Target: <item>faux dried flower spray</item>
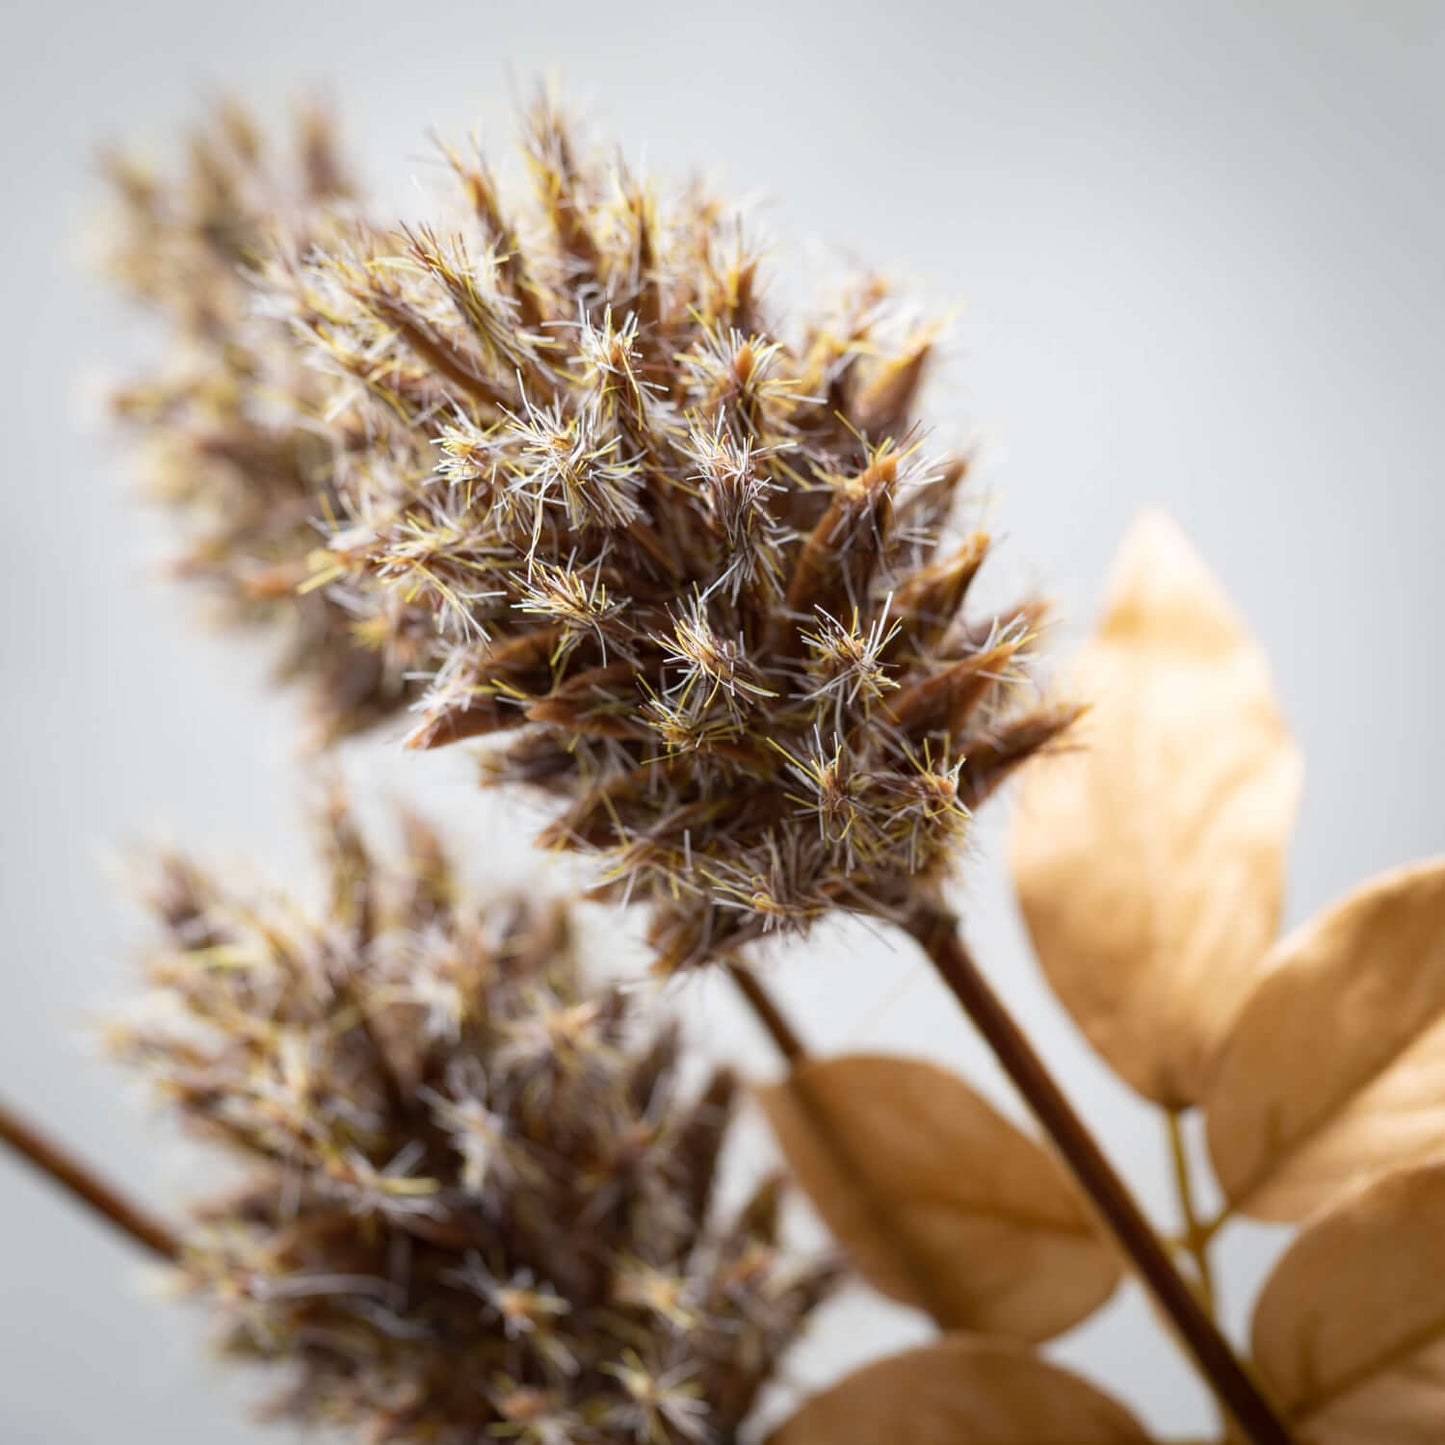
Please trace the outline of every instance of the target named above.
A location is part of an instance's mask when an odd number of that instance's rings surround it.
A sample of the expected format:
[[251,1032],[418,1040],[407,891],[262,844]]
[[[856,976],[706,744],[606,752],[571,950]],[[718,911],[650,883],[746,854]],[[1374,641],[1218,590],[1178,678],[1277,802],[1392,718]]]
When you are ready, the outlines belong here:
[[[509,191],[477,156],[448,155],[459,203],[443,223],[387,229],[365,220],[324,126],[308,119],[289,169],[230,111],[195,143],[189,177],[167,186],[122,166],[122,274],[176,323],[184,364],[133,390],[123,408],[150,436],[157,477],[200,536],[190,563],[238,613],[284,629],[327,737],[371,727],[415,701],[414,747],[498,734],[486,775],[553,800],[546,842],[601,858],[601,892],[644,906],[664,971],[726,961],[791,1063],[764,1101],[789,1161],[865,1277],[949,1331],[938,1343],[871,1366],[805,1405],[774,1437],[782,1445],[938,1437],[1108,1445],[1145,1439],[1123,1409],[1031,1348],[1092,1312],[1133,1262],[1248,1439],[1403,1445],[1437,1423],[1425,1396],[1405,1388],[1445,1327],[1434,1292],[1403,1288],[1440,1206],[1430,1109],[1417,1109],[1416,1044],[1433,1037],[1438,867],[1383,878],[1259,962],[1277,920],[1279,864],[1298,774],[1260,656],[1176,534],[1157,524],[1136,536],[1073,695],[1097,705],[1076,749],[1036,770],[1014,848],[1021,895],[1048,977],[1110,1063],[1166,1112],[1186,1227],[1174,1260],[963,948],[942,893],[972,810],[1077,716],[1029,692],[1033,605],[975,617],[967,603],[989,539],[955,524],[967,463],[933,451],[916,407],[937,329],[900,313],[873,277],[793,319],[775,309],[737,217],[699,185],[666,192],[584,145],[548,100],[525,117],[527,192]],[[172,935],[156,980],[172,1018],[128,1036],[185,1114],[254,1161],[250,1184],[209,1206],[186,1267],[225,1307],[236,1346],[292,1366],[292,1410],[402,1439],[728,1440],[829,1277],[778,1257],[768,1188],[731,1223],[705,1210],[730,1085],[685,1103],[672,1083],[672,1036],[634,1028],[618,996],[580,983],[553,922],[521,904],[479,914],[456,899],[439,848],[416,827],[403,865],[376,865],[343,810],[330,821],[333,907],[321,918],[238,898],[186,864],[171,864],[156,895]],[[1073,1174],[946,1072],[889,1057],[815,1059],[736,954],[763,935],[801,932],[835,909],[898,923],[918,940],[992,1045]],[[1234,1213],[1293,1218],[1323,1205],[1260,1299],[1252,1360],[1243,1364],[1212,1319],[1210,1248]],[[1385,1053],[1314,1050],[1310,1069],[1281,1072],[1269,1041],[1301,1019],[1328,1033],[1326,999],[1355,978],[1365,948],[1420,1008],[1377,1009]],[[1203,1108],[1226,1213],[1200,1218],[1180,1119]],[[180,1248],[166,1231],[91,1187],[89,1197],[161,1253]],[[1141,802],[1170,866],[1143,868],[1131,852]],[[1175,760],[1156,797],[1138,783],[1158,756]],[[601,1221],[588,1244],[555,1222]],[[1346,1260],[1339,1290],[1319,1262]]]
[[1259,1445],[1284,1439],[1281,1426],[1161,1246],[1139,1208],[961,946],[940,892],[971,809],[1070,721],[1073,710],[1032,707],[1019,683],[1034,609],[970,620],[964,604],[989,544],[982,535],[947,540],[964,461],[930,457],[914,405],[933,342],[932,326],[899,326],[875,281],[858,282],[833,310],[782,322],[764,304],[758,264],[735,219],[697,188],[664,200],[617,162],[592,159],[546,99],[526,121],[533,203],[509,209],[481,161],[454,159],[471,230],[357,228],[348,244],[276,270],[314,360],[336,378],[328,415],[353,439],[337,483],[348,517],[332,540],[329,576],[353,609],[388,616],[407,640],[430,628],[436,668],[412,742],[421,747],[506,731],[517,739],[488,762],[495,779],[544,789],[563,803],[546,841],[603,855],[611,875],[601,890],[645,905],[664,968],[702,963],[772,931],[801,931],[835,908],[891,919],[911,930],[993,1047],[1203,1368]]
[[1279,1438],[1263,1405],[1121,1184],[959,945],[940,891],[972,807],[1071,720],[1073,710],[1033,707],[1021,685],[1034,608],[970,620],[964,605],[989,543],[978,533],[947,540],[964,460],[930,455],[913,407],[933,344],[932,326],[899,322],[874,278],[847,288],[836,306],[787,324],[769,318],[757,263],[733,214],[697,186],[664,198],[616,162],[590,157],[546,99],[526,118],[531,203],[510,204],[481,160],[452,158],[467,214],[448,227],[379,229],[350,214],[313,217],[303,243],[244,273],[256,313],[288,316],[319,392],[297,396],[294,418],[331,438],[332,469],[314,525],[330,534],[328,555],[306,586],[354,621],[340,647],[362,640],[381,656],[380,675],[430,673],[416,746],[506,731],[516,740],[488,760],[494,779],[538,787],[561,800],[549,841],[602,854],[612,876],[602,889],[646,905],[663,966],[700,964],[772,931],[804,929],[833,908],[887,917],[913,930],[985,1032],[1205,1368],[1262,1441]]

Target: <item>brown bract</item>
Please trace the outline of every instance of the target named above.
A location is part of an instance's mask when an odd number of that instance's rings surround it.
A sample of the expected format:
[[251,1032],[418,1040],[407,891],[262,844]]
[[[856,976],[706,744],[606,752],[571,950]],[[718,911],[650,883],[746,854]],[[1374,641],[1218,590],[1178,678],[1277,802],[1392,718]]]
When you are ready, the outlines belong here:
[[1040,1145],[1000,1116],[965,1081],[930,1063],[881,1055],[849,1055],[803,1063],[761,1096],[770,1121],[792,1170],[864,1277],[884,1293],[928,1312],[943,1329],[995,1334],[1030,1341],[1045,1340],[1079,1323],[1104,1303],[1121,1279],[1122,1263],[1064,1170]]
[[1066,685],[1090,710],[1072,735],[1075,746],[1031,771],[1019,799],[1010,848],[1019,896],[1038,956],[1055,990],[1109,1063],[1144,1096],[1175,1110],[1198,1103],[1223,1037],[1260,973],[1280,919],[1286,847],[1297,810],[1302,771],[1299,755],[1276,704],[1267,660],[1217,583],[1174,523],[1156,514],[1138,522],[1119,551],[1103,619],[1070,668]]
[[769,1438],[768,1445],[873,1445],[885,1441],[908,1445],[1122,1445],[1148,1445],[1148,1437],[1126,1409],[1080,1378],[1050,1365],[1022,1346],[957,1334],[869,1365],[814,1398]]
[[546,841],[604,856],[608,891],[648,904],[663,967],[681,967],[775,929],[801,929],[834,908],[890,915],[941,877],[974,808],[1072,716],[1021,701],[1022,660],[1036,625],[1032,608],[970,620],[964,608],[989,540],[948,528],[966,461],[929,453],[914,408],[935,328],[899,317],[874,279],[850,285],[830,309],[787,317],[765,303],[758,257],[743,241],[737,215],[698,187],[660,190],[614,159],[588,154],[549,103],[527,117],[531,200],[507,200],[480,159],[451,158],[470,213],[448,228],[363,229],[311,259],[290,295],[295,316],[336,383],[327,415],[362,443],[345,449],[341,489],[348,514],[331,539],[332,594],[365,610],[381,590],[433,634],[432,677],[411,742],[421,748],[506,732],[511,744],[487,758],[492,778],[542,788],[561,804]]
[[1436,858],[1372,879],[1281,941],[1266,960],[1263,981],[1251,997],[1231,1034],[1205,1102],[1212,1158],[1222,1187],[1233,1208],[1266,1219],[1299,1221],[1374,1174],[1445,1154],[1445,859]]
[[1264,1287],[1253,1319],[1253,1346],[1261,1372],[1294,1423],[1300,1445],[1423,1445],[1441,1439],[1441,1398],[1445,1383],[1445,1167],[1439,1162],[1382,1177],[1310,1223],[1280,1261]]
[[370,1439],[462,1445],[499,1437],[539,1445],[730,1442],[786,1347],[833,1280],[832,1269],[789,1262],[777,1243],[778,1184],[768,1181],[737,1214],[721,1220],[710,1210],[716,1162],[728,1128],[735,1083],[720,1073],[694,1098],[680,1089],[676,1030],[640,1033],[620,992],[590,988],[580,976],[564,914],[511,898],[480,907],[459,894],[436,837],[412,819],[404,857],[386,865],[370,857],[348,813],[336,810],[325,828],[332,889],[331,906],[317,916],[277,893],[249,896],[177,858],[160,866],[151,894],[165,934],[150,962],[151,1008],[117,1042],[189,1125],[239,1155],[245,1180],[234,1192],[200,1205],[182,1260],[191,1283],[220,1313],[229,1350],[290,1369],[291,1385],[276,1409],[311,1422],[357,1427]]

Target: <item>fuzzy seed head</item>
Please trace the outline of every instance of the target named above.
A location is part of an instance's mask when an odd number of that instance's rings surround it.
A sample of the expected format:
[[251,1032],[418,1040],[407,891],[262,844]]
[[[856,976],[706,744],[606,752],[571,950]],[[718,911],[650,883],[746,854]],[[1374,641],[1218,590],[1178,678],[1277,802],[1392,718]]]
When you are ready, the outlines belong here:
[[832,1281],[832,1269],[791,1263],[778,1245],[775,1182],[733,1219],[718,1219],[709,1202],[735,1090],[726,1074],[692,1098],[677,1083],[677,1032],[639,1033],[622,993],[590,988],[580,974],[566,916],[514,897],[480,907],[461,892],[437,837],[412,818],[400,861],[377,861],[344,805],[334,806],[323,830],[332,901],[319,917],[278,894],[245,895],[179,857],[161,861],[149,891],[162,936],[150,963],[152,993],[139,1017],[118,1031],[117,1046],[197,1132],[236,1153],[246,1171],[236,1190],[198,1206],[182,1263],[193,1287],[218,1313],[229,1352],[286,1369],[291,1381],[276,1410],[303,1421],[361,1428],[371,1440],[463,1445],[496,1438],[587,1445],[731,1443],[779,1358]]
[[[786,318],[763,306],[758,261],[733,214],[702,190],[653,191],[615,160],[594,157],[545,100],[526,119],[532,200],[503,198],[488,169],[454,162],[476,214],[445,265],[426,255],[348,292],[352,307],[325,329],[367,339],[386,376],[410,375],[412,395],[398,410],[395,391],[351,392],[353,424],[415,463],[355,467],[342,493],[366,525],[343,532],[348,586],[363,594],[391,580],[419,531],[444,541],[455,525],[458,464],[466,465],[468,536],[489,567],[486,601],[411,595],[434,609],[435,673],[410,742],[422,748],[485,735],[511,735],[512,746],[488,762],[493,777],[543,786],[561,803],[546,840],[603,856],[603,892],[647,904],[662,966],[681,967],[775,930],[801,930],[834,908],[891,916],[941,880],[974,807],[1069,718],[1023,700],[1030,609],[976,622],[962,615],[988,539],[949,531],[965,461],[928,452],[915,408],[936,330],[901,320],[876,279],[857,283],[833,309]],[[504,366],[491,330],[456,300],[458,259],[505,245],[508,264],[482,268],[518,329]],[[335,293],[334,263],[322,256],[311,269],[314,292]],[[375,236],[374,257],[407,250],[402,236]]]
[[[487,777],[550,794],[556,813],[543,841],[601,858],[599,893],[645,905],[661,967],[683,968],[777,931],[801,931],[835,909],[898,918],[944,880],[974,808],[1073,716],[1034,702],[1026,669],[1037,609],[974,617],[966,606],[989,539],[955,528],[967,460],[931,449],[917,405],[938,329],[903,314],[875,276],[853,282],[831,303],[789,313],[766,303],[759,260],[736,214],[698,185],[663,189],[589,147],[545,97],[523,117],[528,190],[507,190],[483,161],[448,152],[461,207],[434,227],[338,227],[263,276],[269,314],[289,316],[335,459],[325,519],[330,546],[311,583],[380,656],[384,673],[418,680],[414,748],[491,737]],[[832,758],[833,780],[800,788],[798,770]]]

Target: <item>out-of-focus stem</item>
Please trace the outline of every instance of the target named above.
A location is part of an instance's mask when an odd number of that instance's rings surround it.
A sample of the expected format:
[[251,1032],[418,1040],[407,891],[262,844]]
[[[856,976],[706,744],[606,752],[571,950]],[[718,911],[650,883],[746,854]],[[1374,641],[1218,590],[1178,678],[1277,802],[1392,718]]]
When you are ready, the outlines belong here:
[[1165,1115],[1177,1194],[1183,1225],[1182,1243],[1194,1266],[1204,1304],[1212,1318],[1217,1314],[1216,1294],[1209,1251],[1210,1237],[1197,1213],[1195,1205],[1192,1170],[1184,1138],[1181,1117],[1177,1111],[1169,1110]]
[[726,964],[727,971],[757,1020],[768,1034],[783,1058],[792,1065],[808,1059],[809,1054],[805,1044],[774,998],[754,972],[743,964],[734,961]]
[[0,1139],[38,1172],[141,1247],[167,1262],[174,1262],[180,1254],[179,1242],[169,1229],[98,1176],[92,1169],[0,1102]]
[[775,998],[752,970],[734,959],[724,965],[737,988],[789,1067],[794,1098],[807,1114],[817,1139],[864,1208],[879,1237],[888,1240],[899,1267],[910,1281],[917,1302],[944,1331],[953,1325],[947,1306],[936,1286],[934,1272],[905,1230],[901,1232],[887,1204],[881,1199],[863,1160],[858,1159],[844,1138],[839,1135],[826,1111],[816,1103],[807,1072],[800,1072],[813,1057]]

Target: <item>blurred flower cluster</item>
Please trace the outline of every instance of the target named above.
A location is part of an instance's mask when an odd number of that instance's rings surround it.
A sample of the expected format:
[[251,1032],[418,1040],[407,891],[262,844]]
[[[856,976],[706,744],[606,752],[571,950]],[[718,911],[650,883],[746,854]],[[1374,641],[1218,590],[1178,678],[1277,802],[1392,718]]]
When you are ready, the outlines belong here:
[[583,981],[564,912],[512,897],[480,904],[461,893],[436,835],[408,816],[402,857],[387,863],[372,856],[347,805],[336,802],[324,824],[331,901],[318,917],[278,892],[240,890],[174,856],[157,861],[148,892],[163,935],[148,965],[154,996],[117,1034],[117,1047],[198,1132],[233,1149],[245,1167],[238,1187],[201,1205],[181,1260],[190,1281],[222,1311],[227,1346],[238,1355],[287,1363],[293,1377],[277,1411],[306,1421],[365,1428],[368,1438],[462,1444],[498,1437],[542,1445],[731,1440],[787,1345],[833,1281],[831,1267],[790,1265],[777,1250],[778,1185],[768,1181],[734,1217],[718,1220],[710,1201],[736,1086],[723,1072],[692,1097],[679,1086],[677,1031],[638,1031],[623,993]]
[[168,344],[164,358],[113,396],[114,410],[137,440],[147,490],[175,516],[184,540],[175,570],[200,585],[223,621],[279,632],[284,650],[278,672],[308,687],[320,741],[366,726],[402,703],[406,685],[396,638],[386,657],[355,634],[355,620],[335,598],[306,588],[309,556],[322,542],[324,519],[335,514],[335,455],[347,439],[316,412],[325,390],[297,352],[288,322],[266,314],[259,281],[274,250],[312,245],[353,205],[354,188],[326,116],[313,108],[300,113],[289,153],[276,154],[245,110],[224,104],[190,136],[187,165],[175,176],[158,175],[137,157],[116,152],[106,158],[113,203],[105,260],[110,273],[130,297],[153,316]]

